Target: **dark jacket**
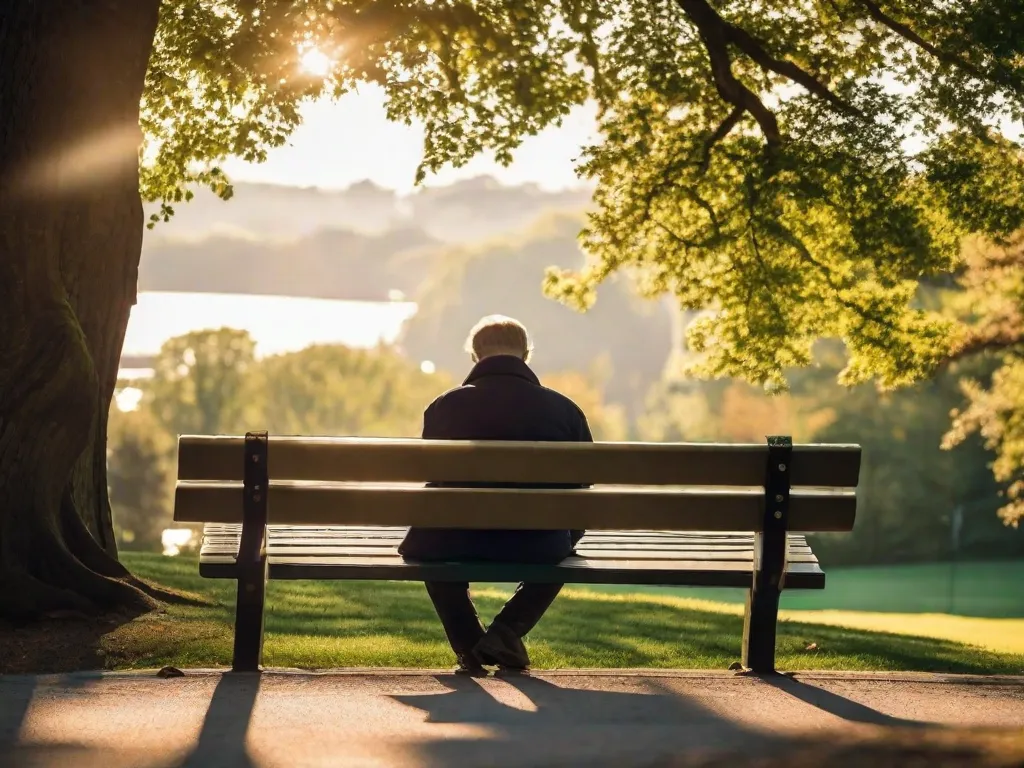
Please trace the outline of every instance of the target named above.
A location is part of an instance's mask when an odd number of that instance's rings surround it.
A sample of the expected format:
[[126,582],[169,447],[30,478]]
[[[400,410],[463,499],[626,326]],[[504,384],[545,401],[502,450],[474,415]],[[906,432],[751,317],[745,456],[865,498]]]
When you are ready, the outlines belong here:
[[[423,439],[591,442],[592,438],[585,415],[570,399],[541,385],[537,377],[525,362],[513,356],[495,356],[483,360],[474,367],[462,385],[440,396],[424,412]],[[402,555],[413,560],[485,560],[519,562],[557,562],[569,554],[583,531],[479,530],[411,528],[399,549]],[[567,488],[572,486],[491,484],[491,487]],[[466,487],[466,483],[444,483],[444,485]]]

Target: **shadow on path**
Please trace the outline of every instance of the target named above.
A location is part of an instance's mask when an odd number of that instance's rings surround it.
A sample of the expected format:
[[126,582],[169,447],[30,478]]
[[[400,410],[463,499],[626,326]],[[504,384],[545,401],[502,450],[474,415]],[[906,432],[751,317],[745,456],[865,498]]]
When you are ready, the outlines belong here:
[[695,701],[645,683],[617,691],[564,687],[537,677],[511,677],[484,683],[470,678],[443,675],[434,677],[447,691],[429,694],[393,695],[394,700],[424,712],[428,723],[462,724],[482,727],[482,733],[467,738],[446,738],[421,742],[415,746],[415,762],[429,766],[512,765],[631,765],[636,759],[650,765],[652,759],[666,758],[681,751],[743,750],[762,755],[782,742],[769,735],[741,727],[733,721],[713,713]]
[[246,738],[260,687],[261,677],[260,673],[225,673],[221,677],[212,695],[196,746],[192,752],[181,761],[180,765],[190,768],[201,768],[214,765],[226,768],[252,768],[256,766],[247,752]]
[[[29,719],[29,713],[40,688],[40,677],[35,675],[0,676],[0,766],[73,765],[83,765],[85,761],[93,757],[93,750],[78,740],[35,742],[24,737],[23,730]],[[79,673],[59,676],[52,682],[44,679],[44,687],[54,687],[63,689],[65,693],[87,689],[99,677],[98,673]]]
[[26,675],[0,677],[0,737],[0,755],[6,754],[17,743],[22,726],[26,719],[36,690],[37,677]]
[[806,683],[788,676],[775,674],[758,677],[776,689],[805,703],[839,718],[856,723],[881,726],[922,728],[931,725],[922,722],[890,716],[864,705],[812,684]]

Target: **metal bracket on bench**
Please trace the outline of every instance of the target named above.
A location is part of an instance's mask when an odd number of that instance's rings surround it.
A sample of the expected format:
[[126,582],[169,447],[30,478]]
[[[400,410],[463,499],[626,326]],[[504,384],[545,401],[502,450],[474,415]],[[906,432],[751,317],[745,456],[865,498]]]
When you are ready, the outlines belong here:
[[246,434],[244,446],[243,499],[243,522],[238,554],[236,562],[237,578],[236,618],[232,670],[238,672],[260,671],[262,657],[265,593],[268,574],[267,536],[269,483],[268,460],[268,432],[251,432]]
[[790,437],[769,437],[761,531],[755,533],[753,581],[747,599],[742,652],[742,665],[759,673],[774,672],[776,631],[780,596],[786,568],[787,540],[791,486],[792,441]]

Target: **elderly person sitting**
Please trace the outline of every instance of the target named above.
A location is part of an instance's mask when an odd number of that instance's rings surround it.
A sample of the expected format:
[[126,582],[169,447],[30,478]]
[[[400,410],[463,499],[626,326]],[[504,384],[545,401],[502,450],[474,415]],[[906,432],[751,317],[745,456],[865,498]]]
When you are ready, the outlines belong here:
[[[429,439],[591,442],[592,438],[584,412],[568,398],[543,386],[528,365],[532,347],[526,328],[514,319],[496,315],[483,318],[471,331],[466,347],[475,365],[461,386],[438,397],[425,411],[422,437]],[[425,585],[458,660],[457,674],[487,675],[484,665],[494,665],[506,672],[525,672],[531,663],[522,639],[534,627],[559,593],[562,585],[521,583],[485,632],[469,594],[469,583],[429,582]],[[570,554],[584,531],[411,529],[398,550],[405,558],[422,561],[471,560],[541,563],[557,563]],[[566,486],[533,485],[515,487],[570,487]]]

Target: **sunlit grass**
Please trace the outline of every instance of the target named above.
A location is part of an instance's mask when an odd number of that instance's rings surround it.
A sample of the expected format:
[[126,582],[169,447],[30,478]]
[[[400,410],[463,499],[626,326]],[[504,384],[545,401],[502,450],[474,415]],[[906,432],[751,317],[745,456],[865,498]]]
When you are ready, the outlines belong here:
[[[1024,618],[1024,592],[1019,585],[1024,584],[1024,560],[948,563],[936,563],[838,568],[825,566],[827,589],[787,591],[783,593],[782,608],[792,610],[830,610],[884,612],[907,614],[949,614],[990,618]],[[640,593],[694,598],[742,605],[745,599],[745,590],[722,588],[669,588],[626,586],[598,586],[594,590],[613,593]]]
[[[325,668],[338,667],[447,667],[454,659],[421,584],[390,582],[298,582],[270,582],[266,623],[265,664],[275,667]],[[739,606],[668,595],[613,594],[568,587],[528,641],[535,666],[542,668],[704,668],[724,670],[740,656],[742,618]],[[110,667],[192,666],[224,666],[230,662],[234,593],[233,582],[200,579],[195,558],[127,553],[124,561],[140,576],[209,597],[210,606],[171,606],[163,615],[151,615],[119,628],[103,639]],[[1024,673],[1024,655],[975,647],[946,638],[918,636],[910,620],[885,632],[835,626],[832,620],[815,621],[803,614],[791,615],[779,627],[778,664],[780,669],[912,670],[976,673]],[[489,586],[476,592],[477,603],[485,619],[496,613],[509,591]],[[856,621],[856,614],[842,614],[846,621]]]

